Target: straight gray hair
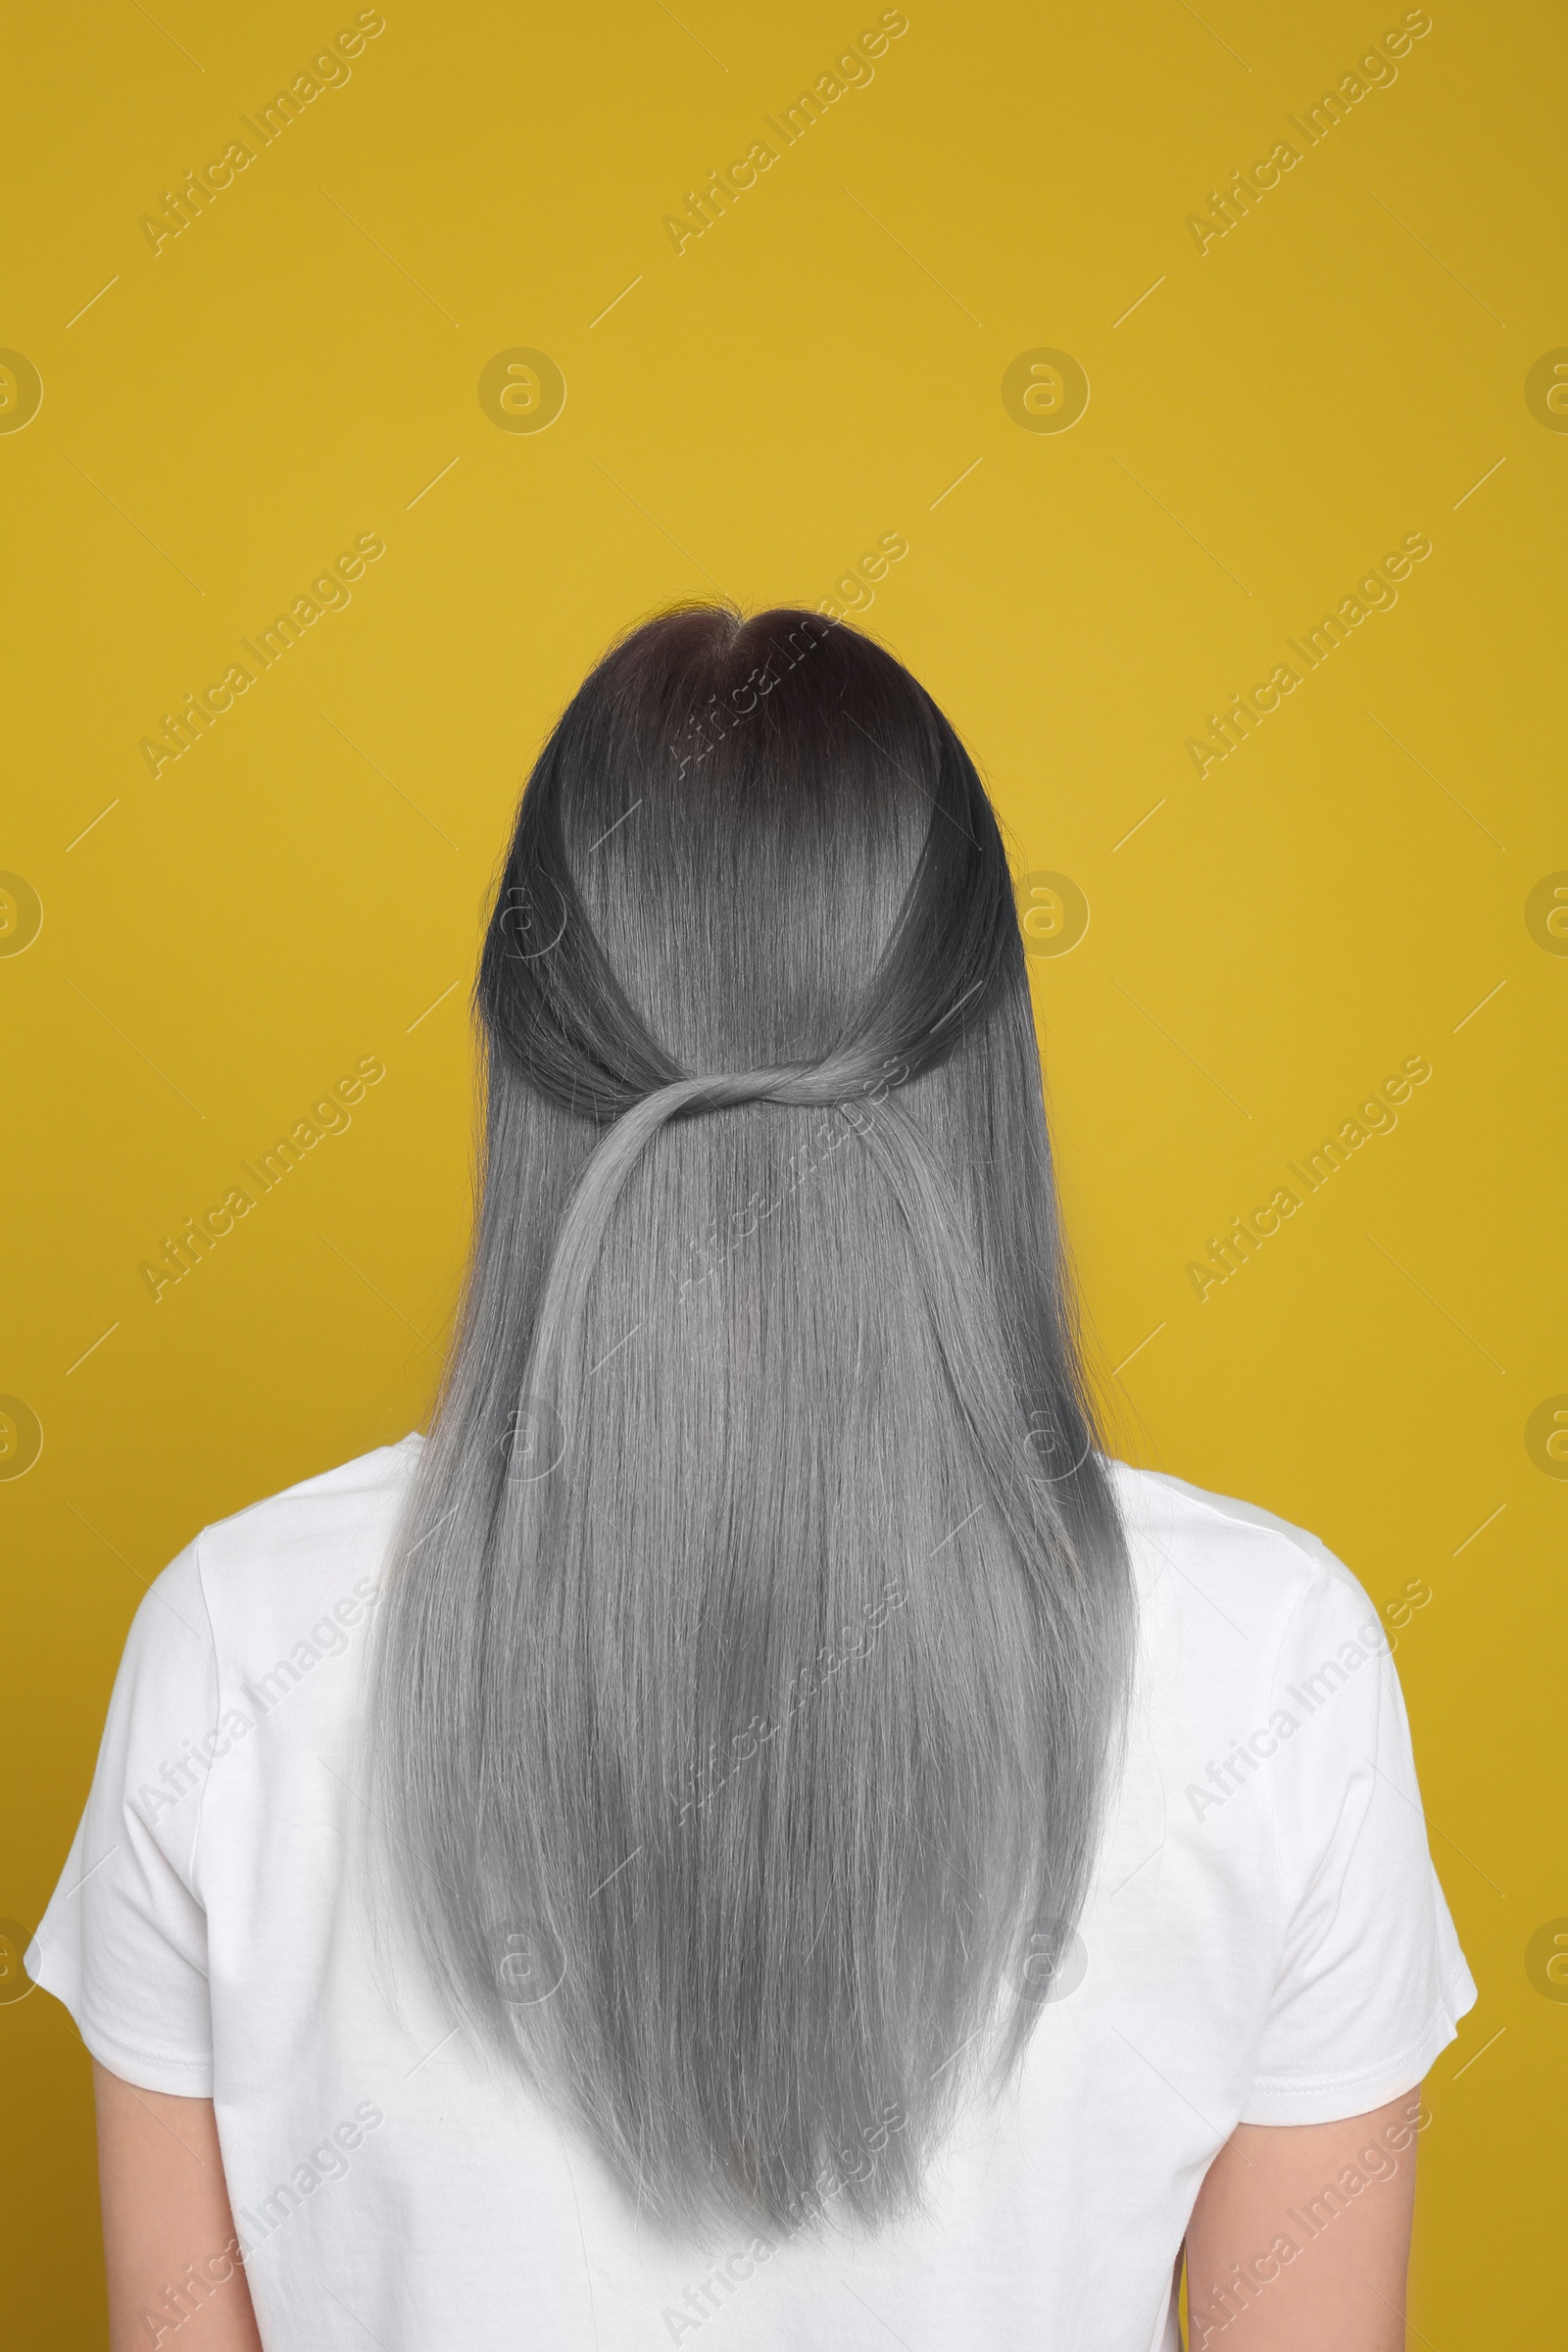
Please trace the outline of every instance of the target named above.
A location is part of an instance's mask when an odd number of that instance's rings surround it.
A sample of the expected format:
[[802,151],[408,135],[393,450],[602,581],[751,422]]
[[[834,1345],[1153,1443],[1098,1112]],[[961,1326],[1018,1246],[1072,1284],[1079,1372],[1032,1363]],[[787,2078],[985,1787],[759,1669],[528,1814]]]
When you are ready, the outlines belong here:
[[929,2162],[966,2096],[999,2094],[1018,2067],[1081,1910],[1120,1744],[1135,1637],[1131,1568],[1082,1372],[1015,904],[997,821],[971,760],[924,689],[872,640],[811,614],[694,607],[659,616],[615,646],[571,700],[526,783],[476,982],[488,1083],[481,1201],[457,1340],[394,1549],[372,1671],[372,1795],[397,1904],[429,1973],[471,2030],[593,2146],[644,2214],[672,2235],[739,2225],[776,2235],[837,2214],[871,2229],[920,2208]]

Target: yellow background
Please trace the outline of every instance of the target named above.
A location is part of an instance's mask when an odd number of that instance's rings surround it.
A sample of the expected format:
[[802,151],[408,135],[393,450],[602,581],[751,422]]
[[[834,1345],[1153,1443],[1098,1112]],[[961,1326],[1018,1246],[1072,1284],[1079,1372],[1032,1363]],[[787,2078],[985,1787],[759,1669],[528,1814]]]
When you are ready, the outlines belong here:
[[[115,3],[31,10],[8,33],[10,270],[0,338],[40,371],[42,409],[1,443],[7,805],[0,860],[39,894],[43,929],[0,966],[8,1063],[9,1276],[0,1386],[38,1414],[43,1452],[0,1496],[10,1580],[5,1787],[13,1802],[0,1912],[31,1929],[68,1849],[124,1628],[146,1583],[201,1525],[409,1429],[429,1398],[468,1229],[473,1066],[464,1008],[486,891],[521,779],[554,713],[613,631],[680,596],[817,603],[889,532],[909,543],[863,612],[966,733],[1007,822],[1018,869],[1070,875],[1091,908],[1082,942],[1033,964],[1066,1209],[1121,1449],[1319,1532],[1384,1604],[1418,1578],[1431,1596],[1397,1637],[1436,1856],[1482,1996],[1430,2078],[1410,2340],[1448,2348],[1545,2340],[1567,2011],[1526,1968],[1531,1936],[1568,1910],[1560,1832],[1565,1484],[1531,1459],[1526,1421],[1568,1383],[1562,1320],[1562,957],[1526,927],[1528,893],[1568,862],[1558,717],[1567,439],[1526,404],[1528,369],[1568,339],[1561,245],[1564,20],[1555,7],[1433,0],[1431,32],[1234,229],[1200,254],[1186,221],[1402,17],[1379,0],[966,8],[909,0],[907,32],[703,236],[676,253],[662,222],[880,13],[827,0],[764,14],[721,0],[549,10],[388,0],[384,33],[188,227],[154,255],[137,220],[300,72],[354,9]],[[63,2010],[37,1993],[2,2010],[17,2342],[102,2342],[85,2056]],[[192,1274],[154,1302],[137,1268],[364,1055],[387,1077]],[[1185,742],[1414,530],[1433,554],[1232,758],[1198,776]],[[1185,1268],[1409,1055],[1433,1077],[1239,1274],[1200,1300]],[[153,779],[137,745],[364,532],[387,553],[194,748]],[[514,346],[550,354],[568,394],[548,431],[501,431],[476,395],[486,362]],[[1037,346],[1072,354],[1092,395],[1070,431],[1024,431],[1002,405],[1004,370]]]

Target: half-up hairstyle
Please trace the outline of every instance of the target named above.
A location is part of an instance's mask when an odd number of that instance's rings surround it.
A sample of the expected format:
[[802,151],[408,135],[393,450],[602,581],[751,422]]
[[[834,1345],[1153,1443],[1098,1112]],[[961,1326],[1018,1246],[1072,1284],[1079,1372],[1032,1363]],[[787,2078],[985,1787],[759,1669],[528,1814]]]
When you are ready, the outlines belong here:
[[864,636],[810,614],[688,608],[648,622],[612,650],[569,703],[525,787],[476,987],[489,1080],[482,1197],[458,1339],[395,1548],[376,1651],[371,1723],[375,1816],[427,1969],[472,2031],[592,2145],[646,2216],[670,2232],[883,2223],[918,2207],[927,2164],[964,2096],[1004,2087],[1020,2061],[1087,1889],[1123,1719],[1135,1630],[1129,1560],[1080,1370],[1020,935],[1002,839],[978,774],[951,726],[906,670]]

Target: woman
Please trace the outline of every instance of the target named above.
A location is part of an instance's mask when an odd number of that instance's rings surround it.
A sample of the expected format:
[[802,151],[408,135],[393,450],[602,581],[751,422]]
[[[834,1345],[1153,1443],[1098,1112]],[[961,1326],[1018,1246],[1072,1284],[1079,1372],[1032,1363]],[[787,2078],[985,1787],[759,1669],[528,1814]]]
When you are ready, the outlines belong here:
[[432,1427],[210,1528],[164,1573],[132,1627],[78,1843],[34,1946],[34,1974],[70,2005],[96,2063],[114,2344],[417,2347],[1039,2345],[1143,2352],[1179,2343],[1174,2294],[1185,2245],[1194,2341],[1377,2352],[1399,2345],[1421,2078],[1475,1996],[1428,1854],[1398,1684],[1365,1592],[1317,1540],[1258,1510],[1109,1459],[1098,1444],[1077,1357],[1020,938],[998,826],[970,760],[924,691],[867,638],[810,615],[666,613],[616,646],[572,700],[530,778],[485,942],[477,992],[489,1070],[482,1201],[460,1333]]

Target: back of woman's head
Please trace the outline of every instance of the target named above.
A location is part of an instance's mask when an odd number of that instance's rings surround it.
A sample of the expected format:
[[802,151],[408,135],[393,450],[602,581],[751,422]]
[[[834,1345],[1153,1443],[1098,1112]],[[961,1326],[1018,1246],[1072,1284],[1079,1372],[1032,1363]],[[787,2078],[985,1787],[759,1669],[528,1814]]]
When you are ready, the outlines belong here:
[[1021,946],[1001,837],[975,769],[936,706],[888,653],[816,615],[692,609],[659,617],[616,646],[574,696],[530,777],[485,942],[478,992],[489,1065],[484,1189],[459,1341],[396,1549],[377,1656],[371,1736],[388,1862],[431,1971],[484,2040],[585,2134],[645,2212],[672,2230],[731,2223],[778,2232],[835,2213],[872,2226],[908,2209],[959,2099],[1019,2061],[1083,1898],[1128,1678],[1132,1614],[1129,1565],[1078,1369]]

